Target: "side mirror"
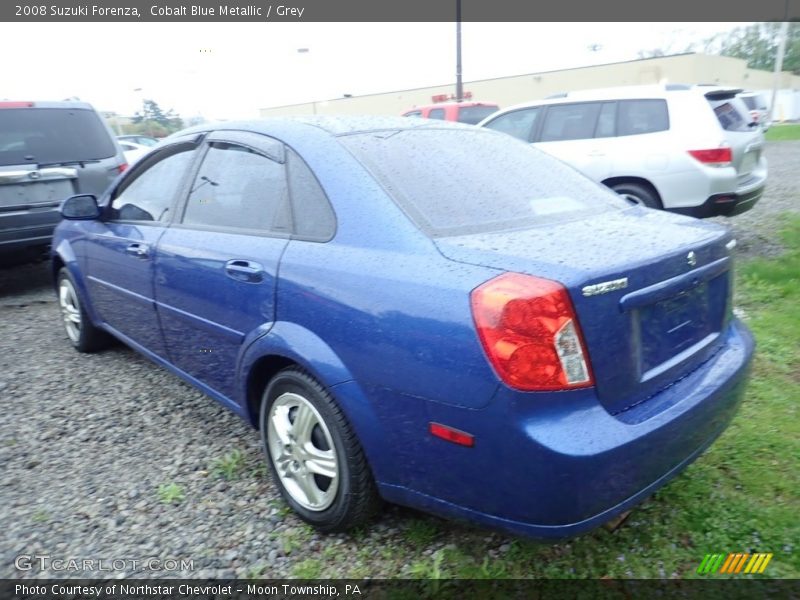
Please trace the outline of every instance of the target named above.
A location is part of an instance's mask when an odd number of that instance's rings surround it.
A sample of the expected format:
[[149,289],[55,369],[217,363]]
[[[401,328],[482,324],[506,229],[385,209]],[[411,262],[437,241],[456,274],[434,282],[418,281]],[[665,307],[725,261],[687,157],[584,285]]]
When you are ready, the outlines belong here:
[[101,217],[101,211],[98,205],[96,197],[90,194],[73,195],[62,202],[60,210],[61,214],[64,219],[75,220],[93,220]]

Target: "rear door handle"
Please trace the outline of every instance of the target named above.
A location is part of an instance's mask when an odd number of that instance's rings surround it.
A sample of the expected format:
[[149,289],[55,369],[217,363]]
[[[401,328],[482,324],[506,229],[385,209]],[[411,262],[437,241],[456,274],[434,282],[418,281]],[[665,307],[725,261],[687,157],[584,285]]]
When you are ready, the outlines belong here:
[[130,243],[126,248],[126,253],[140,258],[144,258],[148,257],[149,253],[149,248],[147,244],[137,243]]
[[238,259],[226,261],[225,268],[226,274],[230,277],[238,281],[253,283],[258,283],[264,280],[264,269],[262,265],[256,262]]

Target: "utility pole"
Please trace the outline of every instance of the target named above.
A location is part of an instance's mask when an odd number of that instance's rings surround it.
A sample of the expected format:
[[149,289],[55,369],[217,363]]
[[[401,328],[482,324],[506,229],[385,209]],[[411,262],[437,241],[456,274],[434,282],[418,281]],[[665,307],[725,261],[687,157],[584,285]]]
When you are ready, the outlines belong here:
[[456,0],[456,83],[456,101],[460,102],[463,98],[462,68],[461,53],[461,0]]
[[788,20],[782,21],[780,32],[778,38],[778,46],[776,59],[775,63],[774,80],[768,120],[771,122],[774,117],[775,106],[777,97],[777,93],[781,83],[781,76],[789,24]]

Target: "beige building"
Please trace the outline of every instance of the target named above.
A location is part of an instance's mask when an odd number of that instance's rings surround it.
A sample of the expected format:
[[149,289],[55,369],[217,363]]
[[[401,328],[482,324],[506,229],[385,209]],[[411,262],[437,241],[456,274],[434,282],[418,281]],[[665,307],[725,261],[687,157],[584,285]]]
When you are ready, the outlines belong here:
[[[652,84],[661,82],[680,83],[707,83],[733,86],[756,91],[770,91],[773,86],[773,73],[747,68],[745,60],[714,55],[689,53],[676,55],[483,80],[464,82],[464,90],[472,94],[473,99],[496,102],[502,107],[543,98],[559,92],[627,85]],[[261,116],[306,115],[310,114],[339,115],[350,114],[397,115],[415,106],[431,104],[433,96],[444,94],[450,96],[454,91],[454,83],[444,85],[260,109]],[[776,120],[800,119],[800,77],[784,71],[781,77],[781,92],[774,115]]]

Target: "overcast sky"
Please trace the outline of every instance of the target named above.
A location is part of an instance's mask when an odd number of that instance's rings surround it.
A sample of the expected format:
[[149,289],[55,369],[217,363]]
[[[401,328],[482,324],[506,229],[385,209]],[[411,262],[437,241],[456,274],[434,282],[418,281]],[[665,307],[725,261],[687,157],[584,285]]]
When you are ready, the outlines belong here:
[[[172,108],[185,117],[200,115],[210,119],[254,117],[264,107],[444,84],[455,80],[455,23],[68,23],[0,23],[0,55],[14,58],[3,61],[0,98],[19,100],[57,100],[76,96],[100,109],[130,115],[141,106],[142,97],[154,99],[163,108]],[[465,81],[635,59],[638,51],[659,48],[676,53],[741,23],[467,23],[462,25],[463,76]]]

